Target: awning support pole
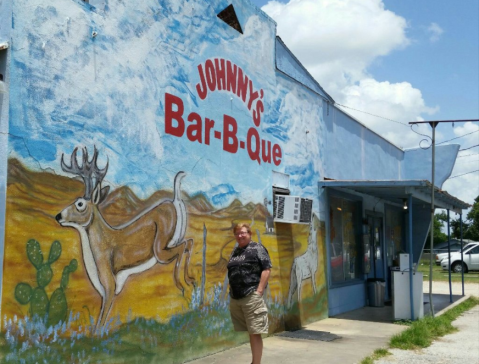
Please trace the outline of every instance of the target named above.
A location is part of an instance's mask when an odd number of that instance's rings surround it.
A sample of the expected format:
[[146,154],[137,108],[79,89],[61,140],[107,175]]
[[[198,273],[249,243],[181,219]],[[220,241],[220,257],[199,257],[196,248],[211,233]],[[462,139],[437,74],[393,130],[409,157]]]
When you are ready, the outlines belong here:
[[[451,259],[451,253],[450,244],[451,240],[450,235],[450,211],[451,210],[447,209],[447,225],[448,245],[448,259],[450,263]],[[450,303],[452,303],[453,302],[452,297],[452,292],[451,273],[451,265],[449,264],[449,289]]]
[[409,231],[409,264],[410,298],[410,305],[411,317],[411,321],[414,321],[415,318],[414,311],[413,278],[414,271],[413,268],[413,244],[412,240],[413,235],[412,230],[412,225],[413,221],[412,216],[412,195],[409,195],[408,197]]
[[[463,227],[462,212],[460,215],[460,231],[461,249],[461,264],[463,264],[463,250],[464,246],[463,241]],[[462,296],[465,296],[464,285],[464,269],[461,270],[462,282]]]
[[432,174],[431,181],[432,179],[431,190],[431,213],[430,236],[430,252],[429,287],[429,292],[430,310],[432,317],[435,317],[432,295],[433,268],[433,258],[434,220],[434,215],[435,209],[434,198],[435,176],[435,129],[438,123],[439,122],[431,122],[429,123],[432,128]]

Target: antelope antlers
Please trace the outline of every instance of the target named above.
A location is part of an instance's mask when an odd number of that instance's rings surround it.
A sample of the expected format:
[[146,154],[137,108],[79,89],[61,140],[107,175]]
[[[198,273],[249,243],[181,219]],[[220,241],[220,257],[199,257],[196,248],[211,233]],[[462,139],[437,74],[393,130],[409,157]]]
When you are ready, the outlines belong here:
[[91,160],[89,160],[88,151],[86,147],[82,147],[82,164],[80,167],[77,160],[77,155],[78,147],[75,148],[70,158],[71,162],[69,167],[64,161],[64,155],[62,152],[61,163],[61,169],[65,172],[80,176],[83,180],[85,185],[85,190],[84,199],[90,199],[94,188],[101,183],[107,172],[109,164],[108,158],[106,165],[103,169],[99,169],[97,165],[98,151],[94,145],[94,152]]

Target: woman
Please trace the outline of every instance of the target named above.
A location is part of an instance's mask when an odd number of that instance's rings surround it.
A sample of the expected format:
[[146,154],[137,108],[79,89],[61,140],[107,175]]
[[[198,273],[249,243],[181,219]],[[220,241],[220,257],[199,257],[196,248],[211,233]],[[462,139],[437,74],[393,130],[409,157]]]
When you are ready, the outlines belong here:
[[227,266],[230,289],[230,312],[235,331],[245,331],[249,332],[251,350],[253,359],[252,364],[260,364],[263,350],[263,343],[261,334],[268,334],[268,311],[263,296],[269,278],[272,265],[268,252],[261,244],[251,241],[251,229],[249,225],[244,223],[240,223],[235,226],[233,230],[238,245],[233,252]]

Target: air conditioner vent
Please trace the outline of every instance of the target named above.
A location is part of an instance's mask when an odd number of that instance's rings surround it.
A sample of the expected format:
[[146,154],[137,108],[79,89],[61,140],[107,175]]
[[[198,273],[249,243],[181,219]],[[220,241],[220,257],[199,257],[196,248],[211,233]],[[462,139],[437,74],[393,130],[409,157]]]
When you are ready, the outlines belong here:
[[311,219],[312,211],[312,200],[299,197],[300,196],[294,196],[276,195],[275,201],[274,222],[299,223],[310,223]]
[[277,203],[276,201],[277,212],[276,216],[281,219],[283,219],[284,215],[285,200],[284,196],[277,196]]

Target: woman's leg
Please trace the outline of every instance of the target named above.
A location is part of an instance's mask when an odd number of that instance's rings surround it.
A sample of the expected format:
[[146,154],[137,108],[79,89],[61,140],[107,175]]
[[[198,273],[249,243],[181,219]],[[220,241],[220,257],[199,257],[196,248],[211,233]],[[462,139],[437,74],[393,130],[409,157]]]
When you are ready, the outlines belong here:
[[261,364],[262,353],[263,349],[263,342],[261,334],[249,334],[250,339],[250,343],[252,354],[253,360],[252,364]]

